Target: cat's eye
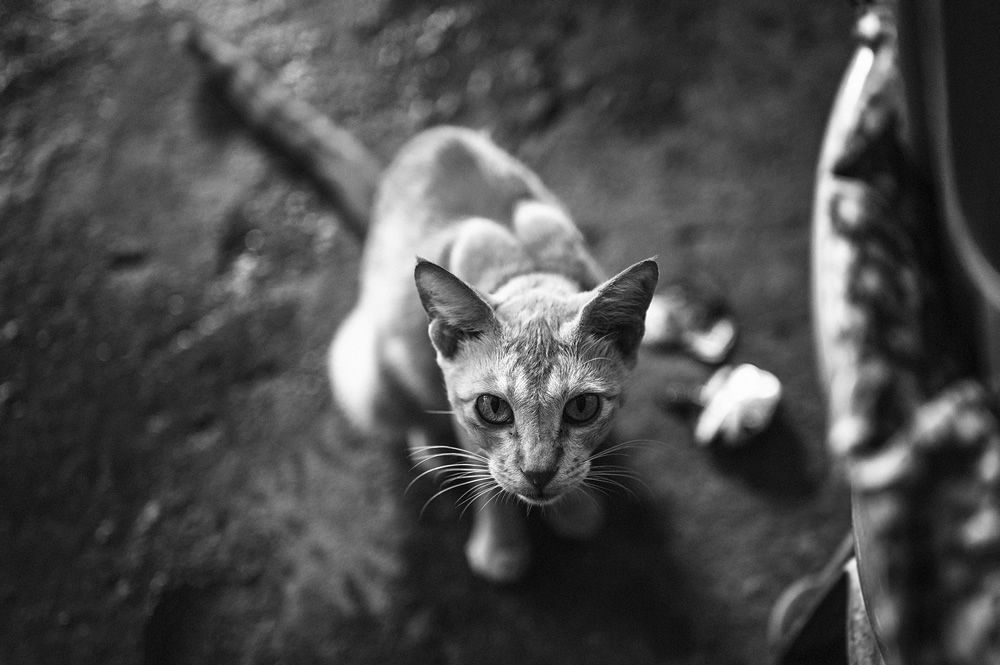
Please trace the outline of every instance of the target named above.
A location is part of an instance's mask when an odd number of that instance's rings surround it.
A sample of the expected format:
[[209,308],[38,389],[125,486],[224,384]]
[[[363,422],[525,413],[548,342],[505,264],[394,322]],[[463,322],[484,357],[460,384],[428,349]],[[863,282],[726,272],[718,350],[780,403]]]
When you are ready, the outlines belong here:
[[563,414],[565,420],[572,424],[583,424],[593,419],[598,413],[600,409],[600,397],[592,393],[585,393],[572,398],[565,404]]
[[496,395],[488,394],[483,394],[478,397],[475,404],[475,407],[478,414],[484,421],[490,424],[499,425],[512,423],[514,418],[512,409],[506,401]]

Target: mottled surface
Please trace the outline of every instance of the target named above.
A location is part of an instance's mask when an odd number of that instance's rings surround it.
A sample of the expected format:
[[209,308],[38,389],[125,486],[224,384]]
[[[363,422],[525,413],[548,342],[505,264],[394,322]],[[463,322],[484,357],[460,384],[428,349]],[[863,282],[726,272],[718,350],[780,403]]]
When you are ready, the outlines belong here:
[[[764,658],[767,611],[785,584],[821,563],[847,527],[846,495],[825,456],[808,315],[808,221],[813,171],[826,114],[851,45],[849,3],[701,0],[570,3],[319,0],[178,0],[75,3],[50,0],[4,0],[0,16],[0,663],[157,663],[759,663]],[[746,448],[712,451],[692,446],[690,424],[659,407],[667,385],[704,380],[709,370],[677,356],[644,354],[619,437],[656,440],[632,453],[638,500],[617,495],[610,525],[588,546],[561,541],[542,532],[536,569],[524,584],[497,590],[469,576],[460,550],[469,522],[443,497],[421,509],[436,489],[428,480],[405,490],[412,474],[401,444],[352,436],[331,406],[322,365],[324,346],[354,297],[358,247],[308,181],[244,128],[200,77],[194,61],[171,41],[176,19],[193,16],[250,50],[294,92],[324,109],[385,159],[421,126],[444,121],[491,127],[497,140],[531,165],[566,202],[610,271],[657,253],[665,281],[709,276],[727,292],[743,331],[734,358],[765,367],[782,379],[786,400],[773,431]]]

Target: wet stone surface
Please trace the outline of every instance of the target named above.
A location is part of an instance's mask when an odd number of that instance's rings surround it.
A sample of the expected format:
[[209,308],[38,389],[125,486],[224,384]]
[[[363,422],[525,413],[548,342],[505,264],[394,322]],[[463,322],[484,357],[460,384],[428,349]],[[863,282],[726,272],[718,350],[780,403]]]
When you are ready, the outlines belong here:
[[[845,492],[826,460],[809,335],[807,264],[811,176],[825,117],[850,46],[848,6],[801,6],[776,0],[586,3],[311,0],[121,0],[103,3],[11,0],[0,4],[0,655],[1,663],[729,663],[762,662],[767,612],[785,584],[821,563],[848,525]],[[707,449],[692,446],[691,423],[661,407],[664,384],[703,382],[712,370],[674,353],[643,354],[618,438],[650,440],[627,458],[644,483],[614,497],[608,526],[588,545],[559,540],[537,525],[537,561],[527,581],[494,589],[469,575],[461,549],[470,522],[445,495],[424,506],[437,490],[428,478],[405,491],[413,474],[400,442],[365,440],[350,432],[331,403],[323,367],[324,348],[354,299],[359,247],[306,177],[247,130],[207,84],[175,38],[177,21],[193,18],[248,49],[293,92],[322,108],[385,159],[422,126],[445,121],[485,128],[538,172],[565,201],[609,270],[657,253],[666,282],[704,271],[722,284],[742,333],[732,361],[758,364],[780,377],[786,397],[767,436],[744,449]]]

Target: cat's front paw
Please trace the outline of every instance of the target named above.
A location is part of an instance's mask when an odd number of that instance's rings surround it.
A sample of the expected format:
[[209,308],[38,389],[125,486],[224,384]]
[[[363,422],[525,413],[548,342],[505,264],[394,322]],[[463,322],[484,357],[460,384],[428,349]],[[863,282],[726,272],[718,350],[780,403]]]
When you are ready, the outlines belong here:
[[531,548],[526,534],[519,538],[506,538],[501,540],[487,528],[474,528],[466,545],[465,551],[468,564],[474,573],[491,582],[498,584],[514,583],[524,577],[531,563]]
[[591,538],[603,527],[605,516],[605,511],[600,499],[585,489],[581,489],[567,496],[550,508],[544,513],[546,521],[556,534],[562,537],[577,540],[586,540]]

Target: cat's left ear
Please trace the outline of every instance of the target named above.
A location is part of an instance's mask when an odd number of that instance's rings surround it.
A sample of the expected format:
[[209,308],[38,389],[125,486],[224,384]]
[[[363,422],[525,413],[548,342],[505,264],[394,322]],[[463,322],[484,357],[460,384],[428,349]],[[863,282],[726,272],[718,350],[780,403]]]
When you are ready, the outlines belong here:
[[580,317],[579,332],[597,338],[607,339],[615,345],[627,360],[634,359],[645,330],[645,315],[654,293],[658,279],[658,266],[652,258],[633,265],[610,279],[598,288],[596,294],[584,307]]
[[443,268],[429,261],[419,259],[414,273],[417,290],[424,308],[430,318],[429,334],[433,345],[442,356],[449,358],[455,354],[461,341],[496,329],[497,323],[493,309],[480,294],[462,280]]

